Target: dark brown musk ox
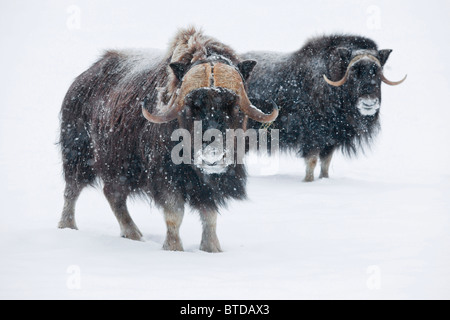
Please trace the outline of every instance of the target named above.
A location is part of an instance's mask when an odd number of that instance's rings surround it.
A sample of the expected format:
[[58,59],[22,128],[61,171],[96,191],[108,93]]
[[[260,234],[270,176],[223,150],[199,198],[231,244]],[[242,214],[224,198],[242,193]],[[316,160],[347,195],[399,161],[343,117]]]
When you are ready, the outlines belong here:
[[62,103],[60,145],[62,150],[63,168],[66,185],[64,196],[65,202],[59,227],[77,229],[75,221],[75,204],[83,188],[102,182],[104,193],[119,223],[122,237],[140,241],[142,235],[130,216],[126,202],[129,195],[136,195],[148,198],[163,210],[167,227],[167,236],[162,248],[166,250],[183,251],[179,230],[184,214],[186,204],[199,211],[203,229],[200,249],[209,252],[220,252],[221,248],[216,233],[216,222],[218,211],[230,199],[246,199],[246,172],[243,165],[235,162],[204,161],[175,164],[170,153],[180,141],[173,141],[172,134],[178,129],[183,129],[194,135],[194,123],[201,120],[203,131],[212,128],[224,132],[228,129],[244,128],[246,117],[262,122],[271,122],[277,117],[277,109],[270,114],[265,114],[251,104],[246,94],[245,83],[256,61],[242,61],[231,48],[193,28],[188,28],[179,31],[166,54],[152,51],[146,52],[109,51],[103,57],[74,81]]
[[[320,157],[321,163],[320,178],[328,178],[331,159],[334,151],[340,149],[348,155],[354,155],[365,146],[370,146],[373,138],[380,129],[379,112],[381,101],[381,84],[398,85],[404,81],[393,82],[386,79],[383,72],[383,68],[392,50],[378,50],[376,43],[365,37],[349,35],[330,35],[311,39],[299,50],[293,53],[285,54],[269,52],[252,52],[241,55],[245,59],[256,59],[258,63],[248,81],[248,94],[251,101],[259,106],[263,111],[269,110],[274,102],[280,107],[280,115],[272,125],[272,129],[279,129],[281,150],[295,152],[306,160],[306,175],[304,181],[314,181],[314,170]],[[250,121],[248,127],[259,128],[260,124]]]

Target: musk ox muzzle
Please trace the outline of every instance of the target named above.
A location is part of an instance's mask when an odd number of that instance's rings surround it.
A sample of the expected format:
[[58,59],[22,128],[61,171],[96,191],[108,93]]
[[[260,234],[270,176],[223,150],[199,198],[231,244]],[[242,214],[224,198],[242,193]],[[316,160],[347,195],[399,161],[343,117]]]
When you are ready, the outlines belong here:
[[190,97],[192,92],[199,89],[216,90],[227,90],[232,92],[237,97],[236,104],[245,115],[254,120],[263,123],[272,122],[278,117],[278,108],[275,108],[271,114],[265,114],[258,108],[252,105],[248,97],[245,89],[243,77],[235,67],[222,62],[205,62],[194,65],[190,68],[181,80],[179,88],[171,98],[168,104],[163,106],[156,115],[148,112],[144,103],[142,112],[145,118],[152,123],[167,123],[177,118],[186,105],[186,99]]

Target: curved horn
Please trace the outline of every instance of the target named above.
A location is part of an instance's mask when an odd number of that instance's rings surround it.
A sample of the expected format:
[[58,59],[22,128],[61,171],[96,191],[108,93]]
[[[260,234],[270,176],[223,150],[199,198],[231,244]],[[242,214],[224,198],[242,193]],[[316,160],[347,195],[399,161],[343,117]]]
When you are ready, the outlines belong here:
[[398,85],[402,83],[406,80],[407,76],[406,74],[405,76],[402,80],[394,82],[395,81],[391,81],[385,78],[384,74],[381,74],[381,78],[383,82],[389,85],[394,86]]
[[367,59],[371,60],[376,63],[379,67],[381,67],[381,63],[380,62],[377,58],[372,55],[368,54],[360,54],[362,55],[358,55],[351,60],[347,68],[346,72],[344,76],[341,80],[337,81],[332,81],[327,78],[325,74],[324,76],[324,80],[329,84],[336,87],[342,86],[348,79],[350,70],[353,66],[354,64],[363,59]]
[[[179,111],[180,113],[183,109],[183,104],[178,103],[178,106],[175,102],[180,100],[176,99],[176,95],[174,95],[166,107],[168,111],[162,114],[158,115],[151,114],[151,113],[147,111],[147,98],[145,98],[143,103],[142,104],[142,112],[144,117],[149,121],[157,124],[166,123],[171,121],[177,118]],[[174,105],[176,105],[176,106],[175,108]]]
[[261,123],[268,123],[272,122],[277,118],[279,113],[279,109],[277,105],[273,102],[274,109],[271,114],[267,114],[263,113],[260,109],[252,105],[245,92],[244,93],[244,94],[240,96],[240,103],[239,105],[244,114],[253,120],[254,120]]
[[325,74],[323,75],[324,79],[328,84],[333,86],[338,87],[342,86],[348,79],[349,69],[347,69],[346,73],[342,79],[338,81],[333,81],[329,80]]
[[226,88],[233,91],[238,95],[239,99],[239,106],[243,113],[250,118],[256,121],[263,123],[273,122],[278,116],[278,107],[274,103],[274,109],[271,114],[266,114],[256,107],[252,105],[248,97],[245,89],[244,84],[240,75],[235,69],[227,65],[218,62],[214,69],[214,81],[216,86]]
[[167,111],[160,115],[150,114],[146,108],[147,101],[144,100],[142,111],[145,118],[150,122],[160,124],[169,122],[175,120],[180,112],[184,109],[184,99],[188,93],[196,89],[209,86],[211,71],[211,67],[206,65],[199,65],[189,70],[185,76],[186,80],[182,82],[182,85],[172,97],[167,105],[159,108]]

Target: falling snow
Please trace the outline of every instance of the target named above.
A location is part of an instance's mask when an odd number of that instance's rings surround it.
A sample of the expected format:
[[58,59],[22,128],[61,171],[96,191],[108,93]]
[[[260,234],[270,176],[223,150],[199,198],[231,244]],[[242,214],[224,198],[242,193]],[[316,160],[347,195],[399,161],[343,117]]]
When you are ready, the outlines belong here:
[[[314,298],[395,299],[450,298],[450,141],[448,100],[450,67],[448,58],[450,33],[449,4],[443,0],[432,5],[416,1],[370,1],[381,12],[379,24],[368,24],[367,4],[354,0],[336,3],[330,0],[317,2],[287,1],[282,4],[271,1],[239,2],[239,7],[202,0],[196,5],[185,1],[147,2],[131,6],[126,2],[116,0],[107,2],[76,1],[81,19],[79,24],[65,24],[67,12],[65,2],[43,1],[11,2],[1,10],[2,68],[0,122],[0,191],[2,202],[0,232],[0,298],[61,299],[305,299]],[[192,22],[238,51],[265,50],[288,52],[300,48],[309,37],[342,30],[375,39],[380,47],[394,50],[384,71],[395,80],[407,73],[411,75],[401,87],[383,87],[381,111],[382,131],[366,155],[350,159],[338,154],[331,166],[331,178],[308,184],[303,182],[304,162],[288,154],[269,162],[248,156],[248,201],[231,203],[218,218],[218,233],[224,253],[209,254],[199,251],[201,226],[197,215],[186,213],[181,231],[185,253],[161,251],[166,231],[161,212],[146,201],[136,199],[129,202],[131,215],[144,235],[144,243],[121,239],[118,225],[100,189],[83,192],[77,206],[78,231],[56,229],[63,202],[64,187],[57,141],[61,103],[72,81],[107,48],[152,47],[164,49],[177,28]],[[129,66],[137,73],[145,71],[150,62],[141,51]]]

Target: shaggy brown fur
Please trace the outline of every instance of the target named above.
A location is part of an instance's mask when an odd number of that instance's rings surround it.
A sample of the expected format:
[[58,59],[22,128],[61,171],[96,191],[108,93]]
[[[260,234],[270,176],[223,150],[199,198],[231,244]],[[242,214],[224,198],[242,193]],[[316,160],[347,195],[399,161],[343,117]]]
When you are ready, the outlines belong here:
[[[179,31],[170,44],[169,47],[167,59],[172,63],[177,62],[187,65],[191,65],[198,61],[205,60],[213,55],[221,56],[230,60],[236,67],[240,60],[236,53],[228,46],[211,37],[204,35],[202,31],[199,31],[192,27]],[[175,93],[178,87],[179,81],[176,76],[172,71],[168,65],[167,67],[168,81],[166,86],[160,89],[161,96],[159,98],[163,104],[167,104]]]
[[[171,151],[178,142],[171,141],[171,133],[180,127],[177,121],[160,124],[151,123],[143,117],[141,107],[143,101],[147,101],[149,112],[156,113],[159,106],[165,105],[175,93],[180,84],[180,76],[168,66],[172,62],[179,62],[189,66],[200,60],[216,59],[219,55],[222,60],[229,60],[230,65],[237,67],[240,61],[231,48],[193,28],[188,28],[179,32],[171,43],[167,53],[130,53],[122,51],[109,51],[90,68],[75,80],[64,99],[61,112],[61,136],[60,141],[66,185],[65,204],[59,227],[76,229],[75,218],[75,202],[85,186],[94,185],[99,178],[104,184],[104,193],[119,222],[123,237],[138,240],[143,236],[128,213],[126,202],[129,195],[139,195],[147,197],[164,210],[168,232],[163,248],[169,250],[183,250],[178,232],[186,204],[199,211],[203,226],[201,249],[205,251],[216,252],[221,250],[215,231],[216,216],[219,208],[225,205],[228,199],[246,199],[246,174],[243,165],[235,164],[228,167],[226,172],[221,174],[206,174],[196,167],[188,164],[175,165],[171,159]],[[202,120],[204,131],[211,126],[225,133],[225,129],[236,129],[243,126],[243,115],[236,111],[237,96],[228,90],[209,92],[201,89],[190,95],[189,113],[183,112],[183,122],[191,132],[193,121]]]

